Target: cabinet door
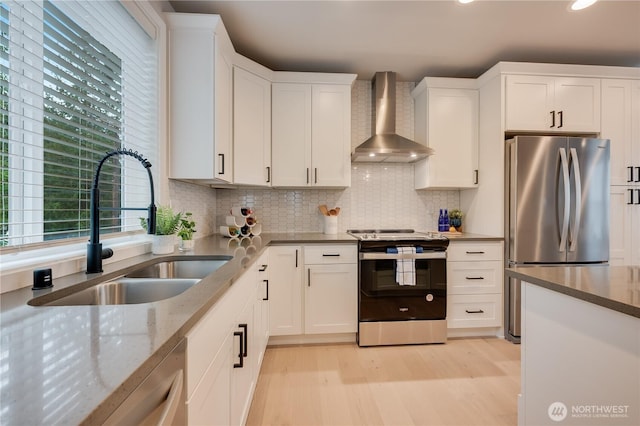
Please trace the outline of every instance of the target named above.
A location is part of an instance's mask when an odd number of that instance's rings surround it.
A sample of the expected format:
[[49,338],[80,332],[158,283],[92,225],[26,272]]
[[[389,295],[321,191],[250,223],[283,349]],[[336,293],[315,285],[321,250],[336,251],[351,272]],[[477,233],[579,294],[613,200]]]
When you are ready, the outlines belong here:
[[[233,88],[232,84],[233,72],[233,67],[230,54],[225,49],[221,42],[217,42],[215,56],[215,88],[214,92],[215,102],[215,150],[217,165],[215,178],[228,182],[232,182],[233,176],[232,139],[232,95]],[[191,156],[198,155],[191,151]]]
[[312,150],[311,156],[312,160],[312,184],[325,187],[335,186],[340,187],[350,186],[350,179],[351,165],[350,160],[351,96],[351,87],[344,85],[325,85],[312,85],[312,140],[311,144]]
[[634,178],[632,160],[633,156],[632,151],[633,147],[632,138],[632,82],[628,80],[614,80],[602,80],[602,108],[601,137],[610,139],[610,159],[611,185],[628,185]]
[[270,314],[269,318],[270,328],[270,335],[274,336],[283,335],[297,335],[302,334],[302,253],[300,246],[271,246],[269,250],[269,290]]
[[190,399],[187,402],[187,423],[190,425],[215,425],[226,426],[231,424],[230,405],[231,374],[233,367],[233,336],[229,333],[218,353],[206,371]]
[[551,114],[554,109],[554,89],[555,77],[535,76],[510,75],[506,77],[506,130],[531,130],[548,131],[553,130],[552,123],[554,119]]
[[257,376],[254,372],[258,351],[254,344],[255,342],[254,299],[255,293],[252,293],[245,307],[238,317],[236,326],[234,329],[234,338],[233,345],[234,363],[231,378],[231,425],[244,425],[249,411],[249,410]]
[[215,180],[231,182],[233,165],[231,156],[232,108],[232,58],[234,50],[219,17],[212,15],[191,15],[176,13],[167,13],[169,32],[169,80],[170,160],[170,177],[208,181]]
[[257,260],[258,276],[255,312],[254,312],[256,324],[256,342],[259,352],[257,361],[256,374],[258,373],[264,356],[269,337],[270,294],[269,281],[270,272],[269,267],[269,252],[268,250]]
[[305,334],[312,334],[357,332],[357,264],[331,264],[329,265],[308,265],[305,289]]
[[640,185],[634,186],[612,186],[610,189],[610,256],[609,263],[614,266],[635,265],[640,264],[640,244],[637,237],[640,233]]
[[311,136],[312,132],[311,115],[311,86],[307,84],[273,83],[272,91],[272,186],[307,186],[311,184]]
[[633,179],[633,184],[640,184],[640,81],[637,80],[632,83],[632,121],[633,125],[632,129],[631,150],[631,160],[629,164],[633,169],[634,174]]
[[435,154],[420,162],[416,163],[415,169],[416,189],[431,188],[472,188],[477,186],[478,152],[478,90],[459,89],[429,88],[427,96],[428,107],[426,120],[428,124],[426,144],[435,150]]
[[[556,110],[556,130],[561,131],[567,131],[596,132],[600,131],[600,100],[601,94],[600,79],[582,78],[557,78],[555,84],[555,104],[553,110]],[[562,116],[558,116],[561,112]]]
[[271,83],[264,79],[239,67],[234,67],[233,135],[234,183],[258,186],[269,186],[271,174]]

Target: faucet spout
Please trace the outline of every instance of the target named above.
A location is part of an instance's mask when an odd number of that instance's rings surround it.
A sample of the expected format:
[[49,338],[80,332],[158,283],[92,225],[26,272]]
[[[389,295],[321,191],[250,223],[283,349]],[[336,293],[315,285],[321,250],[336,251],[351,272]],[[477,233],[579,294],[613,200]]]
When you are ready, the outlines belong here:
[[[136,151],[131,150],[121,149],[108,152],[101,160],[97,166],[91,190],[90,213],[90,237],[87,247],[87,274],[102,272],[102,260],[113,256],[113,250],[109,249],[103,249],[99,239],[100,192],[98,186],[101,169],[106,160],[114,156],[121,155],[126,155],[137,159],[147,171],[149,180],[150,187],[151,203],[147,208],[129,208],[121,207],[114,210],[147,210],[148,214],[147,225],[148,234],[155,234],[156,230],[156,208],[154,200],[154,188],[152,175],[150,169],[152,165],[149,161]],[[110,211],[115,209],[109,208]]]

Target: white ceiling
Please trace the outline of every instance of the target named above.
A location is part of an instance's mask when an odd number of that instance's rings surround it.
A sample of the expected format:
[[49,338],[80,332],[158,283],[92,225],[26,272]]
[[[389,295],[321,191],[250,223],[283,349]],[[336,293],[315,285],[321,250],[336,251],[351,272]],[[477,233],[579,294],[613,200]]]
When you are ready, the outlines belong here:
[[419,81],[423,76],[476,77],[499,61],[517,61],[628,66],[640,67],[640,0],[601,0],[590,8],[575,12],[568,9],[569,1],[479,0],[465,6],[453,0],[406,1],[339,1],[333,0],[259,1],[169,0],[176,12],[220,13],[237,52],[275,70],[357,73],[359,79],[371,79],[376,71],[396,71],[400,81]]

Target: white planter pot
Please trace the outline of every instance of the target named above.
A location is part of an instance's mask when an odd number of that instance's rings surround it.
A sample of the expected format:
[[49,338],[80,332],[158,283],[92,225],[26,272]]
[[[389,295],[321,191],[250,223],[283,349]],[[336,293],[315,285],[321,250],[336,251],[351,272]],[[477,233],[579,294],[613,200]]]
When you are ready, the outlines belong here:
[[152,235],[151,242],[152,240],[152,254],[168,254],[173,253],[174,249],[175,241],[175,235]]
[[185,240],[181,239],[180,241],[179,250],[183,252],[185,251],[189,251],[193,250],[195,243],[195,241],[193,240]]

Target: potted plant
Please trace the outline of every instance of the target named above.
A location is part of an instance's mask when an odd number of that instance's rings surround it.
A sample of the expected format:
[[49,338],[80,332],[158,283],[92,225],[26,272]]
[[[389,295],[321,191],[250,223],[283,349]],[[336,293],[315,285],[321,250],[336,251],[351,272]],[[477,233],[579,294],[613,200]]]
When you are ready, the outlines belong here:
[[454,209],[449,212],[449,221],[451,226],[454,227],[457,232],[461,232],[462,220],[463,214],[461,210],[457,209]]
[[[178,232],[181,223],[182,213],[174,213],[170,206],[158,206],[156,213],[156,233],[152,237],[152,254],[165,254],[172,253],[174,249],[174,243],[175,239],[174,235]],[[147,229],[147,218],[140,218],[140,223],[143,229]]]
[[196,231],[195,226],[195,222],[192,217],[192,212],[186,212],[180,219],[180,226],[178,232],[178,236],[181,238],[179,250],[184,251],[192,250],[194,246],[193,235]]

